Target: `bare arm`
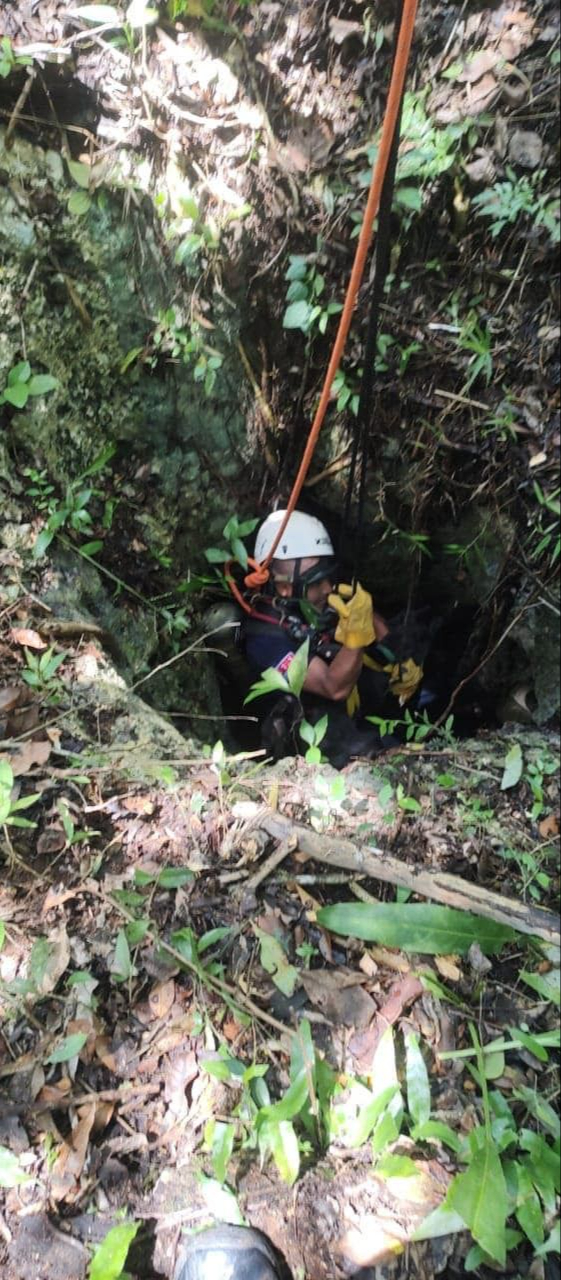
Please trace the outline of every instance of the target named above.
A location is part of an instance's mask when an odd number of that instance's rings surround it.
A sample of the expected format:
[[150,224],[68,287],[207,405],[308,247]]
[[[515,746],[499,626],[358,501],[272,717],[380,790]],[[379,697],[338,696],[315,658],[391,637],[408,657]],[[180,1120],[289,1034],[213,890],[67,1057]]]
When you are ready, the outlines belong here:
[[314,657],[310,663],[303,688],[305,692],[315,694],[336,701],[343,701],[348,697],[355,685],[361,673],[363,661],[363,650],[342,647],[333,660],[329,665],[318,657]]

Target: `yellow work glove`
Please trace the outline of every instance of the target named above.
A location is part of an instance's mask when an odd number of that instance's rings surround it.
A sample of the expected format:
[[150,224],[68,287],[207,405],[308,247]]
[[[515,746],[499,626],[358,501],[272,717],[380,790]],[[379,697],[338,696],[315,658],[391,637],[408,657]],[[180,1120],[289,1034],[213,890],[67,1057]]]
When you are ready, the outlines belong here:
[[414,659],[410,658],[404,661],[385,668],[389,675],[389,690],[399,701],[401,705],[405,704],[415,695],[423,677],[423,669],[415,663]]
[[360,710],[361,701],[359,691],[357,685],[355,685],[346,699],[346,707],[347,715],[352,718]]
[[373,608],[371,596],[358,583],[355,590],[346,584],[341,584],[337,592],[328,596],[329,603],[339,616],[339,621],[335,634],[335,641],[348,648],[355,649],[367,647],[377,639],[373,621]]

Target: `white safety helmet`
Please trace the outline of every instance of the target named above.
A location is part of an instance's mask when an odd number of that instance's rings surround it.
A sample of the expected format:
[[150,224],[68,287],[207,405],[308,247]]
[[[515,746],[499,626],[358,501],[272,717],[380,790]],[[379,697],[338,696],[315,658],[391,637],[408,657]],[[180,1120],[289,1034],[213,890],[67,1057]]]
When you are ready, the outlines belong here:
[[[293,511],[274,554],[275,559],[302,559],[310,557],[334,557],[334,548],[328,532],[322,523],[316,518],[299,511]],[[286,509],[273,512],[265,521],[258,531],[255,547],[255,558],[260,564],[266,559],[273,545],[286,513]]]

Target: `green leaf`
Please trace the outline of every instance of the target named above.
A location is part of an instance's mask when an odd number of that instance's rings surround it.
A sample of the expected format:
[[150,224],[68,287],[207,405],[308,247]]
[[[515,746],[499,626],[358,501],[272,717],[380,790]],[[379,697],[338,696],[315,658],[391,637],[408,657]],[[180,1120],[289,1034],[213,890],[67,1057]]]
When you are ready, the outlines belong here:
[[509,1208],[505,1178],[499,1157],[491,1142],[486,1141],[474,1155],[467,1171],[455,1177],[446,1198],[446,1206],[458,1213],[469,1228],[475,1240],[495,1261],[504,1266],[506,1259],[505,1229]]
[[516,1218],[520,1226],[534,1247],[538,1248],[544,1241],[545,1236],[544,1217],[540,1199],[533,1185],[529,1174],[524,1166],[517,1164],[518,1188],[518,1201],[515,1213]]
[[355,1119],[351,1120],[348,1126],[346,1144],[351,1148],[357,1148],[363,1145],[371,1136],[381,1117],[386,1111],[390,1104],[399,1093],[399,1088],[397,1084],[391,1084],[384,1089],[378,1095],[361,1107]]
[[7,386],[12,387],[18,384],[25,383],[29,380],[31,373],[31,367],[28,361],[22,361],[13,366],[9,372],[7,380]]
[[235,1195],[226,1185],[222,1185],[215,1179],[209,1178],[202,1174],[197,1179],[201,1188],[207,1208],[217,1221],[239,1226],[246,1225]]
[[117,981],[128,981],[133,975],[133,968],[131,960],[129,945],[126,934],[124,930],[120,930],[117,937],[112,967],[112,971],[113,975]]
[[547,1240],[536,1251],[536,1256],[541,1257],[545,1256],[551,1252],[561,1253],[561,1226],[558,1221],[553,1228]]
[[273,936],[254,926],[254,932],[260,942],[260,957],[261,963],[266,972],[270,974],[275,985],[287,998],[293,995],[298,983],[298,970],[289,964],[286,954],[280,942]]
[[28,384],[29,394],[33,396],[41,395],[51,391],[57,388],[59,384],[57,379],[48,373],[43,375],[34,375],[30,380]]
[[561,1002],[560,970],[556,969],[544,974],[532,973],[526,971],[522,971],[519,976],[524,983],[536,991],[538,995],[547,1001],[552,1002],[559,1006]]
[[506,755],[504,771],[501,786],[501,790],[506,790],[516,786],[522,777],[523,767],[523,757],[521,747],[519,743],[514,743]]
[[80,552],[85,555],[94,557],[96,555],[102,550],[104,545],[102,541],[98,539],[85,543],[80,546]]
[[311,315],[313,310],[307,300],[302,299],[291,303],[286,310],[283,319],[283,327],[289,330],[294,329],[298,329],[305,333],[308,329]]
[[407,1095],[408,1110],[415,1124],[421,1126],[430,1120],[431,1109],[431,1099],[429,1078],[425,1062],[420,1049],[416,1035],[411,1032],[405,1035]]
[[79,190],[71,193],[67,202],[67,206],[69,213],[79,216],[86,214],[91,206],[92,201],[87,192]]
[[520,1085],[514,1092],[514,1096],[523,1101],[531,1115],[556,1139],[561,1138],[561,1122],[557,1113],[551,1105],[535,1091],[525,1086]]
[[450,1209],[443,1203],[430,1213],[413,1233],[410,1238],[413,1241],[421,1241],[439,1238],[465,1231],[465,1223],[459,1214],[455,1211]]
[[41,559],[53,540],[55,533],[47,526],[38,536],[33,547],[33,559],[36,560]]
[[185,867],[165,867],[159,874],[157,878],[158,885],[164,889],[173,890],[193,881],[195,877],[193,871]]
[[3,399],[17,408],[23,408],[27,402],[29,395],[29,391],[27,385],[23,383],[17,383],[13,386],[4,388]]
[[409,187],[397,187],[395,194],[395,202],[397,206],[416,212],[420,212],[423,206],[422,195],[419,188]]
[[418,1167],[412,1159],[406,1156],[402,1156],[395,1154],[387,1154],[376,1164],[374,1172],[376,1176],[384,1178],[401,1178],[405,1177],[418,1176],[420,1171]]
[[231,558],[228,550],[210,547],[206,549],[204,553],[208,562],[212,564],[224,564]]
[[85,190],[89,188],[91,176],[91,167],[85,164],[67,159],[67,164],[70,175],[79,187]]
[[234,1124],[228,1124],[221,1122],[215,1122],[213,1133],[211,1151],[211,1158],[214,1174],[220,1184],[225,1182],[229,1162],[233,1152],[236,1128]]
[[232,542],[232,550],[234,557],[245,571],[248,567],[248,554],[244,544],[239,537],[235,537]]
[[475,940],[485,954],[493,954],[517,935],[513,929],[479,917],[449,908],[427,904],[380,904],[376,906],[363,903],[343,903],[321,909],[317,915],[318,923],[336,933],[399,948],[404,951],[425,954],[443,954],[466,953]]
[[451,1127],[442,1122],[434,1120],[428,1120],[424,1124],[416,1126],[412,1131],[411,1135],[414,1141],[429,1141],[433,1139],[438,1141],[447,1146],[457,1154],[461,1152],[463,1145],[461,1140]]
[[5,940],[5,925],[3,921],[0,921],[0,951],[3,948]]
[[308,1080],[306,1071],[302,1071],[293,1082],[282,1099],[276,1103],[261,1108],[257,1117],[257,1123],[259,1127],[271,1121],[277,1123],[295,1118],[302,1110],[306,1104],[309,1095]]
[[18,1157],[12,1153],[9,1149],[4,1146],[0,1145],[0,1187],[7,1189],[21,1185],[30,1181],[30,1177],[21,1169]]
[[309,662],[309,640],[307,640],[297,651],[288,668],[287,675],[287,681],[291,692],[297,697],[300,695],[306,678]]
[[119,1280],[122,1274],[130,1246],[137,1234],[140,1223],[123,1223],[112,1228],[95,1251],[91,1261],[87,1280]]
[[297,1180],[300,1168],[300,1154],[298,1140],[293,1125],[288,1121],[274,1122],[270,1121],[260,1134],[260,1142],[264,1143],[271,1152],[281,1178],[289,1185],[293,1185]]
[[286,694],[290,694],[290,688],[287,682],[280,672],[273,668],[269,668],[263,673],[262,678],[251,686],[250,692],[244,700],[244,705],[248,704],[259,697],[275,691],[279,690]]
[[65,1063],[78,1055],[83,1047],[87,1040],[87,1034],[83,1033],[76,1033],[66,1037],[59,1045],[49,1056],[46,1060],[49,1064]]

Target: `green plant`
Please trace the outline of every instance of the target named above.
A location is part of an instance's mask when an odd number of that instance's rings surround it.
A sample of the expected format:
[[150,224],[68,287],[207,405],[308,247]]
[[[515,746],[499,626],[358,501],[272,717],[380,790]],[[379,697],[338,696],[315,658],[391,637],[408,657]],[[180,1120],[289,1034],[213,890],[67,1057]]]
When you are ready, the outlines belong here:
[[536,901],[541,902],[544,897],[549,895],[553,877],[544,869],[548,863],[553,863],[556,857],[556,852],[550,845],[544,844],[530,850],[517,849],[510,847],[502,847],[499,852],[501,857],[516,864],[520,882],[519,892],[522,900],[526,901],[528,895]]
[[533,799],[530,815],[532,821],[536,822],[544,812],[546,801],[545,789],[546,779],[557,774],[559,766],[555,758],[546,751],[539,750],[530,752],[525,768],[524,777],[530,788]]
[[[66,486],[64,498],[60,499],[55,496],[53,487],[46,482],[45,473],[29,468],[24,473],[34,482],[27,491],[30,496],[38,497],[38,509],[47,513],[48,518],[45,526],[38,536],[33,548],[33,557],[40,560],[58,532],[67,527],[81,534],[90,534],[93,530],[93,519],[88,509],[92,498],[103,498],[103,491],[92,487],[82,487],[84,480],[102,471],[115,453],[116,446],[111,444],[106,447],[83,472]],[[107,499],[101,523],[103,530],[110,528],[115,502]],[[99,539],[82,544],[81,550],[91,557],[102,549],[103,541]]]
[[[474,1049],[440,1054],[442,1060],[465,1057],[470,1072],[481,1091],[483,1119],[459,1144],[458,1160],[468,1167],[454,1178],[441,1209],[443,1213],[452,1211],[471,1232],[475,1243],[466,1260],[466,1271],[472,1271],[489,1261],[504,1267],[508,1251],[526,1236],[538,1257],[550,1251],[559,1252],[558,1230],[554,1225],[557,1212],[557,1196],[561,1188],[559,1165],[559,1120],[553,1109],[531,1090],[524,1087],[514,1088],[514,1098],[523,1104],[523,1111],[537,1120],[546,1133],[545,1137],[522,1125],[501,1092],[489,1091],[488,1080],[500,1077],[504,1072],[505,1054],[522,1046],[543,1061],[548,1061],[547,1047],[559,1042],[558,1032],[533,1035],[519,1028],[510,1031],[511,1039],[492,1042],[483,1048],[474,1026],[470,1025]],[[522,1233],[507,1224],[513,1217]],[[469,1062],[470,1057],[476,1057],[477,1067]],[[548,1238],[547,1227],[554,1228]]]
[[13,49],[12,42],[7,36],[0,37],[0,78],[6,78],[16,69],[31,65],[32,63],[32,58],[27,56],[16,54]]
[[461,350],[471,353],[468,364],[468,377],[463,389],[469,390],[475,381],[482,376],[487,386],[491,380],[493,368],[492,340],[490,330],[482,326],[476,313],[470,313],[460,331],[458,339],[458,344]]
[[252,519],[241,522],[235,514],[228,521],[223,530],[223,536],[227,546],[219,548],[213,547],[205,549],[205,557],[210,564],[223,566],[230,561],[237,561],[245,571],[248,567],[248,554],[244,544],[243,539],[249,536],[255,529],[259,523],[259,519]]
[[305,756],[306,762],[310,764],[318,764],[322,762],[322,756],[320,748],[328,727],[328,716],[324,715],[316,724],[311,724],[305,720],[301,721],[299,725],[299,735],[308,746]]
[[136,1236],[139,1229],[140,1223],[119,1223],[112,1227],[102,1241],[96,1248],[92,1257],[88,1273],[88,1280],[125,1280],[124,1268],[130,1247]]
[[38,692],[45,695],[49,703],[54,704],[59,703],[62,688],[61,681],[56,677],[56,673],[68,654],[66,650],[56,655],[51,647],[44,651],[37,653],[25,647],[24,652],[27,669],[22,672],[23,681]]
[[491,222],[490,231],[494,237],[498,236],[506,226],[513,226],[522,216],[535,227],[544,227],[555,244],[559,243],[560,237],[559,203],[554,193],[539,193],[538,188],[546,177],[546,170],[539,170],[530,175],[517,176],[513,169],[506,166],[507,179],[474,196],[472,203],[477,215],[485,218]]
[[24,408],[29,398],[45,394],[55,389],[58,385],[58,380],[49,374],[42,374],[32,375],[30,363],[25,359],[12,367],[8,374],[6,385],[0,396],[0,405],[6,402],[19,409]]
[[[538,519],[533,523],[531,536],[532,546],[530,553],[532,559],[546,558],[553,567],[556,563],[561,553],[561,535],[559,531],[559,518],[561,514],[561,507],[560,500],[561,488],[557,488],[550,494],[545,494],[541,486],[535,480],[533,488],[539,507]],[[554,517],[551,521],[550,516]]]
[[17,816],[22,811],[30,807],[40,799],[40,795],[36,794],[12,800],[12,793],[14,786],[14,775],[10,764],[5,760],[0,760],[0,825],[11,825],[20,827],[31,828],[36,827],[35,823]]
[[[146,362],[155,364],[157,354],[167,355],[172,361],[179,360],[192,369],[194,382],[203,383],[205,394],[210,397],[214,388],[218,370],[222,367],[223,357],[220,352],[207,344],[204,340],[202,327],[194,319],[186,328],[180,313],[174,307],[158,313],[158,322],[153,334],[152,342],[155,355]],[[133,349],[138,355],[140,349]]]
[[330,318],[342,310],[341,304],[331,301],[322,301],[326,286],[326,279],[319,269],[318,264],[320,249],[318,244],[317,253],[309,255],[290,255],[290,263],[285,277],[289,284],[287,295],[287,306],[283,319],[283,328],[290,330],[299,330],[308,337],[316,327],[321,334],[325,334]]

